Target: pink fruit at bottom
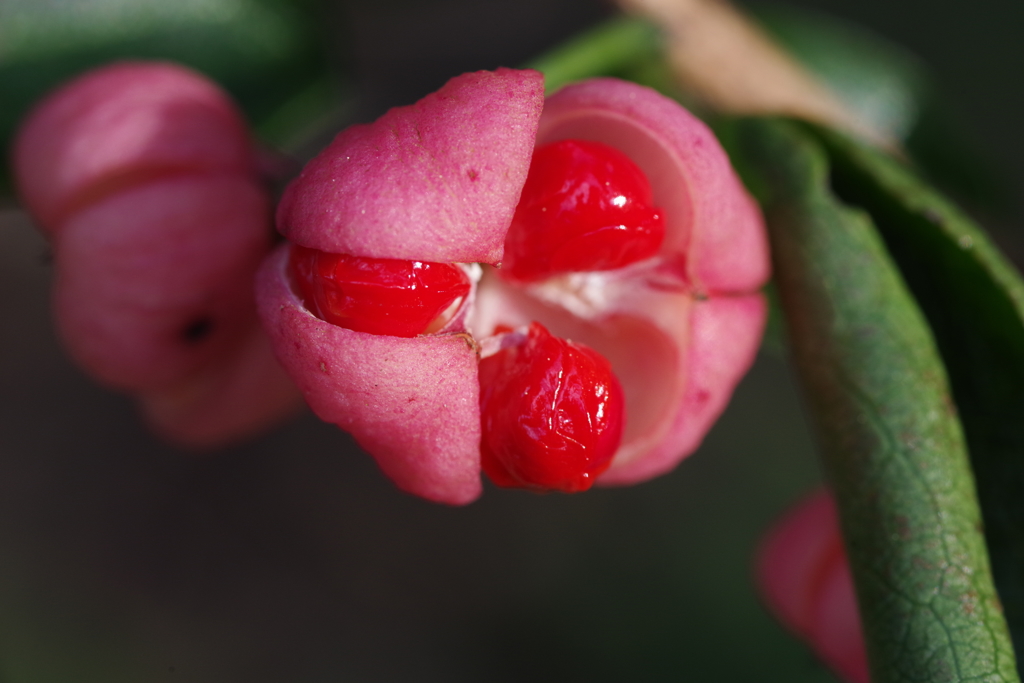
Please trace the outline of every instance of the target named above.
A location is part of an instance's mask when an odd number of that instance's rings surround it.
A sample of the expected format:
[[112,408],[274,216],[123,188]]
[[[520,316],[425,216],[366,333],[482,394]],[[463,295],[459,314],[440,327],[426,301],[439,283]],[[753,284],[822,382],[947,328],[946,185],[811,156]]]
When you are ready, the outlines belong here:
[[868,683],[870,679],[853,584],[839,528],[834,502],[827,491],[821,490],[808,497],[785,515],[763,540],[757,557],[756,574],[760,592],[769,608],[779,620],[809,644],[823,661],[849,683]]

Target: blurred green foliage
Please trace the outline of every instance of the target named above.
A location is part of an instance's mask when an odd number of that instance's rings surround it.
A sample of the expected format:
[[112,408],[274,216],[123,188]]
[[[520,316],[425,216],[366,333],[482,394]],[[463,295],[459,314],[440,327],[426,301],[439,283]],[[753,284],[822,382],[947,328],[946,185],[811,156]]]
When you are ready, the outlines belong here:
[[[174,60],[204,73],[223,85],[238,101],[260,134],[277,143],[296,127],[337,104],[339,76],[331,72],[325,48],[327,30],[335,37],[345,35],[341,27],[324,27],[319,6],[312,0],[301,2],[275,0],[8,0],[0,3],[0,145],[6,159],[15,128],[34,102],[60,83],[94,67],[119,59]],[[6,168],[0,183],[9,186]]]
[[926,65],[908,50],[866,28],[829,15],[783,5],[768,4],[751,7],[754,15],[766,30],[799,61],[825,83],[847,107],[902,144],[917,167],[931,180],[970,208],[988,215],[1010,213],[1015,205],[1011,187],[993,161],[974,139],[955,105],[949,102]]

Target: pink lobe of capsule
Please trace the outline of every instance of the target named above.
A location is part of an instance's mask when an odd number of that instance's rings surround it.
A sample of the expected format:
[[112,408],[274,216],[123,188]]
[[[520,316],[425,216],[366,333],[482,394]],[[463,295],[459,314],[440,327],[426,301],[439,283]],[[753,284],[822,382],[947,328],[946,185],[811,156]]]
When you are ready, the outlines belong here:
[[868,665],[852,579],[844,550],[834,503],[829,492],[821,490],[804,500],[782,518],[763,540],[757,555],[756,576],[760,592],[768,607],[780,621],[811,646],[818,656],[849,683],[870,683]]
[[[626,485],[650,479],[670,471],[684,458],[695,451],[727,405],[733,390],[748,370],[758,350],[768,309],[761,294],[721,297],[694,302],[690,310],[689,336],[685,341],[675,338],[678,355],[672,356],[676,366],[662,367],[662,373],[675,372],[677,383],[666,378],[648,383],[647,392],[674,391],[669,397],[674,406],[666,412],[662,424],[651,428],[658,438],[647,440],[622,453],[599,481],[602,485]],[[652,343],[648,340],[635,350],[640,353]],[[648,394],[646,401],[653,401],[656,397]]]
[[146,420],[154,431],[168,439],[195,448],[217,447],[249,437],[299,411],[301,405],[294,383],[274,356],[268,338],[256,320],[252,320],[249,330],[244,330],[239,343],[231,354],[205,372],[189,376],[162,389],[150,391],[140,396],[139,403]]
[[367,257],[443,262],[497,262],[501,259],[505,234],[514,212],[530,164],[537,123],[543,104],[543,78],[537,71],[501,69],[494,72],[468,73],[452,79],[438,91],[409,106],[392,109],[374,123],[347,128],[308,165],[283,195],[277,214],[278,229],[292,242],[321,251]]
[[481,493],[479,444],[480,440],[479,390],[477,379],[477,351],[466,334],[440,334],[407,338],[357,332],[322,321],[307,310],[289,283],[288,264],[290,245],[285,244],[267,259],[257,276],[257,301],[263,322],[279,359],[299,386],[312,410],[322,419],[347,431],[375,458],[383,471],[404,491],[438,502],[459,506],[474,501]]
[[[255,332],[251,278],[269,247],[269,234],[252,226],[265,225],[268,208],[266,195],[249,178],[203,177],[171,178],[121,192],[75,214],[61,226],[55,251],[54,305],[58,327],[76,361],[103,383],[122,390],[139,391],[162,388],[229,355],[244,332]],[[190,326],[206,326],[191,336],[202,338],[190,339]]]
[[215,84],[186,68],[168,63],[126,62],[93,71],[54,92],[33,109],[15,140],[13,157],[20,197],[44,230],[52,234],[65,217],[97,199],[116,192],[125,185],[142,184],[152,177],[194,173],[251,174],[253,163],[245,122],[230,100]]

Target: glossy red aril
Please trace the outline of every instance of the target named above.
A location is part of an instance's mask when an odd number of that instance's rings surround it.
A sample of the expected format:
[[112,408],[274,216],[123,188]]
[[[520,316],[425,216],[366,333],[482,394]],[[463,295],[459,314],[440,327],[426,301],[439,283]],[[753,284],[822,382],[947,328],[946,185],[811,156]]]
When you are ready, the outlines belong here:
[[329,253],[294,245],[292,249],[291,264],[296,285],[308,309],[326,322],[355,331],[401,337],[411,337],[440,330],[452,317],[470,290],[470,281],[464,270],[452,264],[390,259],[381,259]]
[[605,144],[582,140],[563,140],[537,148],[533,156],[528,176],[506,240],[502,272],[511,278],[522,281],[536,281],[567,272],[612,270],[652,257],[658,252],[665,235],[664,219],[661,210],[654,207],[650,183],[639,167],[622,152]]
[[539,323],[533,322],[525,333],[511,332],[503,340],[503,349],[481,361],[479,369],[482,429],[481,466],[493,482],[499,486],[570,492],[587,490],[608,467],[621,441],[624,418],[624,396],[606,358],[587,347],[553,336]]

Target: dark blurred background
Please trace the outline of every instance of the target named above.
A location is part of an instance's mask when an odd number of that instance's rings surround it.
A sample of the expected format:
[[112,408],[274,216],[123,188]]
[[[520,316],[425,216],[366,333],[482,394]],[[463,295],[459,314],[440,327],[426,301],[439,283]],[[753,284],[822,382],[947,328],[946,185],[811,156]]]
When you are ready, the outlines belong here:
[[[49,315],[46,245],[8,195],[0,212],[0,600],[0,683],[104,682],[563,681],[827,682],[832,677],[761,609],[751,584],[750,560],[760,534],[776,515],[819,480],[812,447],[782,351],[766,350],[700,451],[670,475],[644,485],[568,497],[488,489],[481,501],[460,510],[432,505],[398,492],[346,435],[307,414],[257,440],[216,454],[197,456],[156,441],[141,425],[129,400],[96,386],[69,363],[59,347]],[[0,0],[0,128],[6,136],[29,102],[59,79],[118,56],[169,57],[193,63],[233,89],[268,142],[306,155],[343,123],[372,119],[389,106],[411,102],[462,71],[519,65],[615,12],[601,0],[386,0],[335,2],[267,0]],[[1015,254],[1024,174],[1024,138],[1021,131],[1024,4],[1002,0],[962,3],[808,0],[792,5],[852,20],[911,50],[930,71],[944,126],[974,178],[995,178],[995,199],[963,193]]]

